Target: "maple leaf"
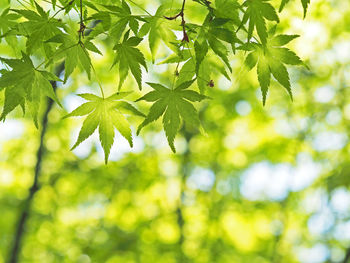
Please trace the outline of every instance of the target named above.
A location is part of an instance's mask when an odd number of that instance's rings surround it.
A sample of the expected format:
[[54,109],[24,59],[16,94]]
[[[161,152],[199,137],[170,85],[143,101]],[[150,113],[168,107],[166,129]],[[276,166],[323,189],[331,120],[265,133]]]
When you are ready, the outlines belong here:
[[250,40],[253,34],[254,29],[255,27],[261,42],[265,46],[268,35],[266,27],[266,23],[265,20],[280,22],[278,16],[273,6],[267,2],[270,0],[246,0],[242,5],[247,7],[247,8],[242,19],[242,23],[241,26],[245,24],[249,19],[248,34],[248,41]]
[[202,43],[196,41],[195,40],[194,45],[196,60],[196,66],[195,64],[196,73],[198,73],[199,69],[200,66],[205,57],[208,52],[208,47],[207,43],[203,41]]
[[154,64],[156,53],[157,55],[157,49],[161,41],[162,41],[172,50],[176,51],[176,47],[170,43],[176,42],[176,37],[174,33],[171,29],[171,25],[169,20],[163,18],[165,14],[168,9],[168,5],[161,5],[157,10],[154,16],[147,18],[145,18],[145,22],[140,29],[138,33],[138,37],[142,37],[149,33],[148,41],[150,50],[152,55],[152,61]]
[[183,66],[182,65],[180,72],[179,70],[175,85],[176,87],[187,81],[191,81],[195,74],[196,73],[194,69],[195,67],[195,62],[193,58],[192,58],[188,60],[187,60]]
[[257,63],[257,69],[258,79],[261,87],[263,98],[263,104],[265,105],[268,88],[270,84],[271,73],[277,81],[287,90],[292,100],[293,98],[288,71],[284,64],[297,65],[305,65],[295,53],[287,48],[282,47],[299,36],[297,35],[278,35],[269,37],[265,46],[258,43],[247,43],[240,48],[247,51],[251,51],[246,58],[245,63],[248,67],[250,69],[254,68]]
[[134,77],[137,82],[140,91],[142,87],[142,79],[141,64],[147,71],[147,66],[143,55],[139,49],[135,48],[142,40],[142,38],[132,37],[128,38],[129,30],[125,35],[122,43],[115,44],[114,50],[116,50],[116,56],[112,65],[112,67],[117,63],[119,63],[119,89],[120,89],[128,74],[129,70],[130,70]]
[[138,135],[142,128],[161,117],[163,114],[163,125],[169,145],[173,152],[177,152],[174,145],[174,140],[180,126],[181,119],[194,127],[200,127],[200,122],[197,111],[191,102],[201,101],[207,97],[196,92],[188,89],[194,81],[192,80],[183,83],[174,89],[169,89],[160,84],[154,83],[146,83],[154,89],[136,101],[144,100],[150,102],[155,102],[151,107],[148,115],[138,128],[137,133]]
[[242,43],[236,36],[235,32],[234,32],[229,24],[230,19],[226,18],[216,18],[212,19],[208,16],[205,21],[203,25],[200,29],[197,40],[194,42],[194,46],[196,58],[196,73],[198,74],[199,67],[209,50],[209,48],[218,56],[220,57],[230,71],[232,73],[232,69],[229,62],[228,54],[228,50],[226,46],[223,42],[229,43],[234,51],[235,49],[235,43]]
[[137,35],[139,27],[139,21],[146,21],[140,16],[132,15],[130,8],[126,2],[122,0],[122,2],[119,6],[115,5],[103,5],[108,11],[108,13],[110,13],[112,17],[116,17],[119,19],[115,22],[114,22],[112,27],[110,31],[111,36],[118,41],[119,41],[122,35],[122,34],[127,26],[128,25],[135,35]]
[[13,10],[28,20],[17,25],[17,34],[27,36],[26,48],[28,54],[31,54],[43,45],[45,41],[53,36],[61,33],[60,28],[64,27],[62,23],[58,20],[54,18],[49,18],[49,12],[45,12],[36,2],[34,2],[36,7],[37,12],[30,10],[19,10],[17,9]]
[[[311,1],[312,0],[301,0],[301,1],[303,8],[303,16],[305,19],[307,11],[309,5]],[[281,0],[281,3],[279,8],[279,12],[280,12],[284,9],[285,5],[291,0]]]
[[79,65],[84,69],[87,74],[89,79],[91,78],[91,60],[89,55],[88,50],[92,51],[101,55],[102,54],[98,49],[88,38],[79,43],[79,40],[71,34],[60,33],[45,42],[61,43],[61,44],[52,56],[52,58],[46,63],[46,67],[55,60],[57,61],[63,58],[65,66],[65,73],[64,82],[66,82],[68,78],[73,72],[75,68]]
[[9,13],[10,9],[8,8],[1,13],[0,18],[0,43],[3,37],[6,41],[12,46],[16,45],[16,40],[15,36],[12,36],[8,34],[11,30],[11,29],[17,25],[17,23],[18,22],[14,21],[20,18],[20,15],[12,13]]
[[236,24],[239,24],[240,22],[239,15],[238,11],[240,6],[236,0],[215,0],[215,10],[214,12],[216,17],[223,18],[227,18],[231,20]]
[[212,86],[213,81],[211,79],[211,66],[209,61],[205,58],[203,62],[200,65],[197,75],[197,84],[201,94],[203,94],[208,86]]
[[42,98],[43,95],[51,98],[59,105],[60,105],[50,81],[62,81],[49,71],[41,71],[35,68],[28,54],[22,53],[22,59],[10,59],[0,58],[0,61],[8,65],[13,69],[10,71],[3,71],[0,80],[0,90],[5,89],[5,100],[3,109],[0,120],[6,119],[4,118],[19,105],[25,110],[25,102],[28,104],[36,126],[38,127],[38,114]]
[[141,116],[145,116],[130,104],[121,100],[132,92],[118,92],[106,98],[87,93],[78,95],[88,101],[80,106],[64,117],[65,118],[75,116],[83,116],[88,115],[84,121],[77,140],[71,149],[71,150],[75,149],[78,145],[89,137],[99,126],[99,139],[105,154],[105,163],[107,163],[110,150],[114,142],[115,128],[119,131],[122,136],[127,139],[131,147],[133,147],[132,135],[129,123],[124,115],[125,112]]

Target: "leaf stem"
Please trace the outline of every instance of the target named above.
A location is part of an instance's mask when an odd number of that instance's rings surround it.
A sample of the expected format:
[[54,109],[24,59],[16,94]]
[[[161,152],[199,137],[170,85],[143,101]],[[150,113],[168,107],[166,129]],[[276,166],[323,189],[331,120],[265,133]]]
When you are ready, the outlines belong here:
[[56,12],[53,16],[49,18],[48,22],[50,21],[58,14],[62,11],[66,9],[68,7],[74,3],[74,0],[73,0],[69,2],[66,6],[60,7],[61,8],[57,11]]
[[[105,97],[104,93],[100,80],[99,82],[98,76],[94,67],[91,61],[90,60],[90,65],[93,71],[96,78],[96,80],[99,86],[103,100]],[[88,52],[84,47],[83,45],[82,48],[88,57]]]
[[78,45],[80,43],[77,43],[73,45],[61,50],[58,52],[52,55],[50,59],[47,61],[45,60],[36,67],[35,66],[35,70],[39,70],[37,69],[43,65],[43,64],[48,63],[52,60],[53,60],[53,58],[59,54],[68,50]]
[[80,0],[80,23],[83,23],[83,15],[82,6],[83,8],[82,0]]
[[18,3],[26,9],[28,8],[19,0],[17,0]]
[[152,14],[147,11],[147,10],[137,3],[132,0],[126,0],[136,6],[140,9],[146,13],[150,16],[152,16]]
[[98,83],[101,93],[101,94],[104,100],[105,97],[103,89],[101,83],[98,78],[96,71],[93,65],[91,63],[91,66],[95,75],[97,83]]
[[[51,4],[52,4],[52,1],[44,0],[41,1]],[[65,8],[61,6],[59,6],[61,5],[56,4],[56,7],[61,8]]]
[[80,0],[80,27],[78,31],[79,35],[79,43],[82,44],[82,37],[84,37],[84,32],[86,28],[86,27],[83,20],[83,0]]
[[[176,78],[179,74],[178,70],[180,62],[181,61],[179,61],[176,66],[176,68],[174,74],[173,82],[171,87],[172,91],[174,89],[175,81]],[[180,50],[180,53],[183,53],[184,47],[185,46],[182,46],[182,50]]]

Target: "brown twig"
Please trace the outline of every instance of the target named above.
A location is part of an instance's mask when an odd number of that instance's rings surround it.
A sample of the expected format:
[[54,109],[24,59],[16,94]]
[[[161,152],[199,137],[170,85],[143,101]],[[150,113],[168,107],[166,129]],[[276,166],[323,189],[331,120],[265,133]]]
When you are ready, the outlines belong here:
[[181,17],[181,24],[183,32],[183,37],[182,41],[189,42],[189,39],[186,30],[186,22],[184,16],[184,12],[185,4],[186,0],[183,0],[182,7],[180,11],[177,15],[170,17],[164,16],[165,19],[170,20],[174,20],[179,17]]
[[80,0],[80,23],[79,21],[80,27],[78,31],[79,35],[79,41],[80,45],[82,43],[81,38],[84,38],[84,34],[86,27],[85,23],[84,25],[83,16],[83,2],[84,1]]

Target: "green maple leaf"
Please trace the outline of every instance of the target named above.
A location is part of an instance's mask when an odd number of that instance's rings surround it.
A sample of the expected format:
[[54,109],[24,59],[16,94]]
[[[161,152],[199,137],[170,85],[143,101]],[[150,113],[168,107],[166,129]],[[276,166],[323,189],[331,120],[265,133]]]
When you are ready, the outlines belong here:
[[54,18],[49,18],[49,12],[45,12],[36,2],[34,2],[36,7],[37,12],[30,10],[13,10],[28,20],[19,24],[18,23],[17,34],[26,36],[27,38],[26,46],[28,54],[31,54],[38,49],[44,44],[46,40],[56,35],[61,33],[60,28],[64,27],[62,23],[58,20]]
[[117,63],[119,63],[119,89],[120,89],[128,74],[129,70],[130,70],[134,77],[137,82],[140,91],[142,87],[142,78],[141,65],[147,70],[147,66],[143,55],[140,50],[135,47],[142,41],[142,38],[132,37],[128,38],[129,31],[125,34],[123,42],[115,45],[114,50],[116,50],[116,56],[112,65],[112,67]]
[[283,46],[299,36],[297,35],[278,35],[269,37],[265,46],[258,43],[249,43],[242,46],[242,50],[251,51],[246,58],[245,63],[251,70],[257,63],[257,69],[258,79],[261,87],[263,98],[263,104],[265,105],[268,90],[270,83],[271,73],[277,81],[287,90],[291,98],[293,98],[291,88],[288,71],[285,64],[296,65],[302,65],[303,63],[299,57],[294,52]]
[[170,43],[176,42],[176,37],[174,33],[171,29],[171,21],[164,19],[165,14],[168,9],[168,5],[161,5],[157,10],[154,16],[147,18],[145,18],[145,22],[140,29],[138,35],[140,37],[142,37],[149,33],[148,41],[150,50],[152,55],[152,61],[154,64],[156,53],[157,55],[157,50],[162,40],[168,47],[176,52],[176,47]]
[[8,35],[8,34],[17,24],[18,23],[14,21],[20,18],[19,14],[9,13],[10,9],[8,8],[1,13],[0,18],[0,43],[3,37],[4,38],[5,38],[8,43],[12,46],[16,45],[16,40],[15,36]]
[[213,19],[208,15],[203,25],[200,29],[197,40],[194,42],[194,46],[196,58],[196,66],[195,66],[197,75],[200,66],[203,60],[207,54],[210,48],[216,55],[220,57],[230,71],[232,73],[232,69],[229,62],[228,54],[228,50],[224,42],[231,45],[232,49],[235,50],[235,43],[242,43],[237,37],[231,26],[230,22],[231,20],[227,18],[215,18]]
[[[206,52],[201,53],[201,51],[198,51],[198,43],[199,42],[195,41],[194,47],[196,51],[196,59],[192,58],[189,49],[183,50],[184,52],[176,54],[176,53],[173,54],[159,64],[168,63],[178,63],[184,61],[186,61],[184,65],[182,66],[177,78],[176,83],[177,86],[182,83],[190,80],[196,75],[197,84],[201,94],[204,93],[210,81],[211,69],[210,64],[206,57]],[[197,57],[201,55],[203,57]],[[196,68],[198,64],[198,69]]]
[[34,120],[35,125],[38,127],[38,114],[41,103],[42,96],[46,96],[51,98],[58,104],[60,105],[50,81],[62,81],[52,73],[45,71],[41,71],[35,68],[28,54],[22,53],[22,59],[8,59],[0,58],[0,60],[10,66],[13,70],[9,71],[3,71],[0,80],[0,90],[5,89],[5,100],[3,110],[0,119],[1,120],[5,119],[8,114],[20,105],[24,111],[25,107],[25,103],[27,103],[29,107]]
[[114,141],[115,128],[120,132],[123,137],[127,139],[131,147],[133,147],[132,135],[129,123],[123,113],[129,113],[141,116],[145,116],[130,104],[121,100],[132,92],[120,92],[114,94],[107,98],[99,97],[95,95],[87,93],[85,94],[80,94],[78,95],[88,101],[77,108],[64,117],[79,116],[83,116],[88,115],[84,121],[77,140],[71,149],[72,150],[89,137],[99,126],[99,139],[105,154],[105,161],[107,164],[109,153]]
[[180,46],[177,51],[171,54],[165,59],[162,61],[156,64],[159,64],[157,65],[166,64],[177,63],[187,61],[190,57],[191,59],[191,53],[189,49],[180,49]]
[[237,1],[235,0],[215,0],[215,8],[216,6],[214,13],[216,17],[225,18],[227,18],[231,20],[236,24],[238,24],[240,23],[239,14],[239,7],[240,7]]
[[47,66],[55,60],[57,61],[63,59],[64,59],[65,68],[65,72],[64,83],[73,72],[75,68],[79,65],[85,70],[87,74],[89,79],[91,78],[91,60],[89,55],[88,50],[92,51],[101,55],[102,54],[92,42],[88,38],[79,42],[75,35],[69,34],[65,34],[61,33],[48,40],[47,42],[52,42],[61,44],[52,56],[52,60],[51,58],[46,65]]
[[[301,1],[303,8],[303,16],[305,19],[307,11],[309,5],[311,1],[312,0],[301,0]],[[280,9],[279,7],[279,12],[281,12],[285,6],[290,0],[281,0]]]
[[194,69],[195,67],[195,62],[193,58],[190,59],[186,61],[186,62],[181,68],[177,77],[175,86],[178,86],[185,82],[192,80],[192,79],[196,73]]
[[173,152],[177,152],[174,145],[174,140],[180,126],[181,119],[185,121],[186,123],[195,127],[200,127],[200,122],[197,111],[191,102],[201,101],[207,97],[196,92],[188,89],[194,80],[183,83],[174,89],[169,89],[157,83],[146,83],[154,89],[142,97],[137,101],[144,100],[150,102],[155,102],[151,107],[148,115],[138,128],[137,133],[138,135],[143,127],[158,119],[163,115],[163,125],[168,142]]
[[200,64],[199,69],[197,75],[197,84],[201,94],[205,94],[204,93],[206,89],[210,84],[211,80],[211,67],[210,63],[206,57],[203,62]]
[[199,70],[199,68],[206,55],[208,51],[208,46],[206,42],[204,41],[201,43],[197,41],[195,41],[194,44],[195,53],[196,59],[196,63],[195,67],[197,74]]
[[306,16],[308,6],[309,5],[311,0],[301,0],[304,11],[304,19]]
[[115,5],[104,5],[104,6],[108,11],[111,15],[113,17],[118,17],[118,21],[114,22],[112,27],[110,31],[110,35],[115,39],[119,41],[122,35],[122,34],[127,26],[129,26],[132,31],[133,31],[135,35],[137,35],[139,27],[139,21],[146,21],[140,16],[132,15],[130,8],[126,2],[122,0],[122,2],[119,6]]
[[247,8],[242,19],[242,23],[241,26],[245,24],[249,19],[248,32],[248,40],[250,40],[253,34],[254,28],[256,28],[257,33],[263,45],[265,46],[268,35],[266,27],[266,23],[265,20],[280,22],[278,16],[273,6],[267,2],[270,0],[246,0],[242,5],[247,7]]

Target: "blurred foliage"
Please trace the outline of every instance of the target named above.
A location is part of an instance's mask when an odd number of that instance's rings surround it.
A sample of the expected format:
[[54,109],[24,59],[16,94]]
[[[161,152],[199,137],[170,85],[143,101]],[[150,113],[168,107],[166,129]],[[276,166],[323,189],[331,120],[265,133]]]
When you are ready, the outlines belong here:
[[[294,97],[293,103],[275,81],[271,82],[268,103],[263,108],[256,74],[243,66],[246,55],[242,53],[230,58],[233,72],[231,82],[213,71],[214,88],[208,88],[207,95],[213,99],[198,104],[203,133],[185,125],[175,140],[177,154],[171,153],[159,120],[144,128],[142,138],[135,135],[136,127],[133,127],[134,149],[129,148],[127,141],[117,133],[115,138],[118,145],[112,148],[108,165],[103,164],[103,151],[95,134],[73,151],[69,151],[78,135],[77,127],[81,120],[61,118],[83,101],[71,94],[95,91],[99,87],[78,70],[73,73],[75,80],[59,86],[57,94],[65,110],[56,105],[50,113],[39,191],[35,195],[20,254],[20,262],[105,262],[109,263],[162,262],[247,262],[251,263],[284,262],[342,262],[350,246],[350,165],[349,152],[350,104],[347,99],[350,95],[348,90],[350,71],[350,2],[338,0],[312,0],[305,19],[300,1],[289,1],[280,17],[279,31],[301,35],[288,45],[309,65],[310,70],[301,67],[289,69]],[[0,127],[0,212],[0,262],[5,262],[13,237],[22,202],[26,198],[32,182],[40,133],[29,118],[23,118],[21,110],[17,108]],[[104,66],[113,64],[114,57],[102,42],[97,45],[105,55],[92,55],[97,74],[106,87],[106,93],[111,94],[118,79],[117,71],[107,71]],[[158,51],[161,58],[147,65],[151,74],[145,75],[146,81],[172,82],[175,65],[157,64],[168,56],[169,50],[163,47]],[[201,15],[195,2],[188,1],[187,16],[196,21]],[[0,42],[0,55],[15,56],[14,51],[8,44]],[[156,10],[159,1],[138,1],[149,10]],[[140,45],[148,61],[153,59],[146,42]],[[128,75],[124,85],[135,85],[133,77]],[[0,8],[6,8],[8,1],[0,0]],[[136,100],[142,94],[136,92],[129,96]],[[148,109],[148,103],[140,103],[140,109]],[[129,117],[139,125],[142,121],[137,117]],[[270,2],[278,9],[281,1]],[[173,1],[179,7],[181,1]],[[136,7],[134,12],[143,12]]]

